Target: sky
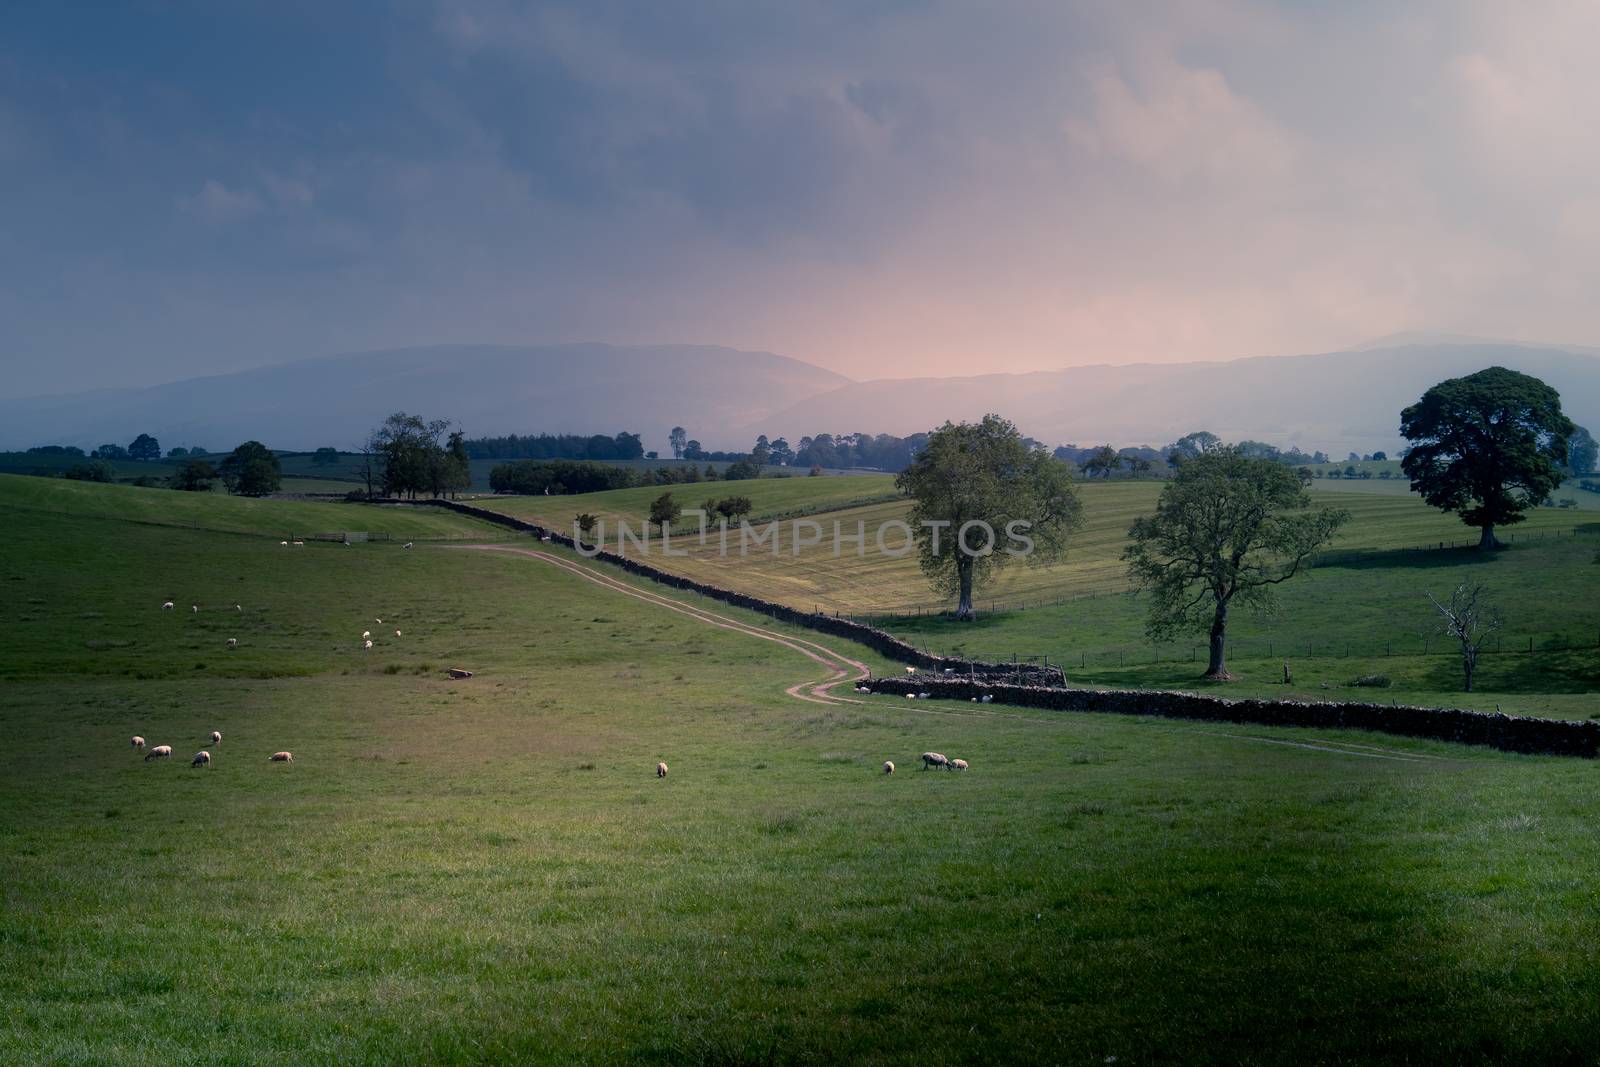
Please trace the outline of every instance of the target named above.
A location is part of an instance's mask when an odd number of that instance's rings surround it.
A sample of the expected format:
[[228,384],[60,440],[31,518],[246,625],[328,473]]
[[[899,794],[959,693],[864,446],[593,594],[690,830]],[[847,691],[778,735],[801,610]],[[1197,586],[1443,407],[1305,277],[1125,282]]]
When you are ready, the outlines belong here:
[[1485,0],[1429,2],[911,2],[907,0],[513,3],[501,0],[56,3],[12,0],[0,41],[0,396],[157,383],[337,352],[438,343],[708,343],[780,352],[860,379],[1049,369],[1088,363],[1220,359],[1333,350],[1396,331],[1426,330],[1528,340],[1600,344],[1600,182],[1598,4]]

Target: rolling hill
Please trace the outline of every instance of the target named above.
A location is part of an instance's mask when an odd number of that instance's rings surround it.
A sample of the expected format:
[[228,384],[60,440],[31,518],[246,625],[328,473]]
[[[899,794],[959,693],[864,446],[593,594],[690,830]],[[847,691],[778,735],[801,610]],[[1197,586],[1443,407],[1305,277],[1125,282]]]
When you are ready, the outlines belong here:
[[54,443],[91,446],[104,441],[125,442],[140,432],[153,433],[165,444],[223,449],[253,437],[279,448],[352,447],[390,412],[405,410],[454,420],[472,435],[539,432],[614,433],[623,429],[644,434],[647,448],[665,450],[668,429],[681,423],[712,448],[712,428],[737,426],[814,394],[849,385],[848,378],[805,363],[768,353],[709,346],[612,346],[599,343],[535,347],[484,345],[431,346],[322,357],[144,388],[0,400],[0,449]]

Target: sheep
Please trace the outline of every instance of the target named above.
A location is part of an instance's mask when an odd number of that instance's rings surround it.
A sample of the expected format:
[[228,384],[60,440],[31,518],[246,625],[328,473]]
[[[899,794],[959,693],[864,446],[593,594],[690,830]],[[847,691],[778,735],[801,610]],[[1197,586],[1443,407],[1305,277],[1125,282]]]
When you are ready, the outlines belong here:
[[237,638],[228,638],[227,641],[227,647],[231,649],[237,647],[238,642]]
[[141,736],[136,735],[131,738],[131,747],[137,750],[142,750],[145,745],[145,739]]
[[926,692],[919,692],[917,695],[918,699],[931,699],[930,693]]
[[210,752],[202,750],[195,754],[191,762],[191,767],[208,766],[211,760]]
[[906,699],[911,699],[915,700],[917,696],[913,693],[906,693],[904,695]]
[[369,639],[364,641],[363,647],[365,650],[369,650],[373,648],[373,642]]
[[213,730],[210,734],[210,740],[213,745],[217,745],[221,743],[222,737],[220,731]]
[[173,601],[169,600],[161,604],[161,610],[173,610],[175,605]]
[[394,634],[397,638],[402,636],[402,631],[398,629],[394,630]]
[[993,694],[985,694],[979,698],[981,703],[991,703],[993,700]]
[[272,754],[269,758],[269,762],[280,762],[293,763],[293,758],[292,753],[288,751],[280,751]]
[[895,766],[892,761],[886,761],[883,765],[883,773],[887,775],[894,774]]
[[171,746],[167,745],[152,747],[144,758],[146,762],[158,759],[163,759],[170,758],[173,753]]
[[915,674],[917,669],[913,666],[906,666],[905,670],[907,674]]
[[303,540],[297,540],[292,542],[293,545],[297,547],[304,547],[305,543]]
[[370,631],[364,630],[362,634],[362,639],[370,639],[372,635]]
[[413,542],[408,542],[402,547],[405,549],[411,549],[415,546]]
[[932,767],[943,767],[948,766],[948,759],[944,755],[934,752],[925,752],[920,757],[923,763],[923,769],[926,770]]
[[963,759],[958,758],[950,760],[947,766],[951,771],[963,771],[968,769],[968,763]]
[[286,540],[280,542],[280,546],[286,547],[289,546],[290,542]]
[[658,762],[656,769],[656,774],[659,779],[664,779],[668,774],[668,766],[663,762]]
[[383,621],[381,618],[375,618],[375,623],[382,626]]
[[192,605],[191,608],[192,613],[198,613],[199,610],[198,605]]
[[236,612],[242,613],[242,605],[236,603],[235,605]]

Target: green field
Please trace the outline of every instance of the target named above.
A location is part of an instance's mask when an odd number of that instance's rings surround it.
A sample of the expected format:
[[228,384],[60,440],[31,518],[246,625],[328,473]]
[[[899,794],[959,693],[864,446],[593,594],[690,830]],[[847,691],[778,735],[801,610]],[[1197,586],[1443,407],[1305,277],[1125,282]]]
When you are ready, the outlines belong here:
[[898,498],[892,475],[847,475],[828,477],[784,477],[693,483],[671,486],[651,486],[563,496],[494,496],[476,499],[473,504],[570,533],[576,513],[591,512],[611,526],[620,518],[636,528],[648,517],[651,502],[668,491],[683,508],[699,507],[705,500],[735,495],[748,497],[753,504],[752,522],[780,515],[806,515],[874,502],[883,502]]
[[[782,692],[819,669],[790,650],[628,599],[531,559],[431,547],[313,545],[288,553],[270,541],[278,513],[223,498],[143,491],[144,497],[226,513],[155,520],[134,489],[83,485],[45,505],[3,478],[13,547],[0,566],[8,597],[0,720],[11,750],[0,785],[0,1038],[7,1062],[1033,1062],[1583,1058],[1600,1017],[1600,922],[1589,877],[1599,859],[1594,765],[1349,733],[1218,727],[1089,715],[975,714],[964,704],[801,704]],[[970,759],[966,775],[914,771],[916,753],[931,748]],[[127,748],[131,733],[177,748],[178,760],[147,764]],[[210,729],[224,732],[208,770],[186,766]],[[200,614],[158,609],[167,595],[202,604]],[[478,671],[468,682],[443,678],[447,664]],[[293,766],[264,760],[287,747]]]

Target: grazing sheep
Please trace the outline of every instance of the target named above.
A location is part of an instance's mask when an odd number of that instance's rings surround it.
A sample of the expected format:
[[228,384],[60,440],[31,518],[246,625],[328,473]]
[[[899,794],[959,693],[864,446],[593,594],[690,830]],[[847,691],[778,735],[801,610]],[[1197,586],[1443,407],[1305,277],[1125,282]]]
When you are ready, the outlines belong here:
[[136,735],[131,738],[131,747],[137,750],[143,749],[145,745],[145,739],[141,736]]
[[192,613],[198,613],[198,605],[192,605],[191,608]]
[[370,631],[364,630],[361,636],[364,639],[368,639],[372,636]]
[[916,695],[913,693],[906,693],[904,695],[906,699],[916,699]]
[[269,762],[293,762],[293,757],[291,752],[287,751],[280,751],[269,756]]
[[931,699],[930,693],[926,692],[919,692],[917,695],[918,699]]
[[920,757],[926,770],[932,767],[943,767],[947,766],[949,761],[944,755],[934,752],[925,752]]
[[894,763],[891,761],[886,761],[883,765],[883,771],[886,775],[894,773],[895,767]]
[[171,746],[167,745],[152,747],[144,757],[146,762],[153,760],[170,758],[173,753]]
[[297,547],[303,547],[306,543],[302,540],[297,540],[292,542],[293,545]]
[[668,775],[668,766],[663,762],[658,762],[656,769],[656,776],[663,779]]
[[191,762],[191,767],[206,766],[210,764],[211,758],[209,751],[202,750],[196,753]]
[[907,674],[915,674],[917,669],[913,666],[907,666],[905,669]]
[[174,610],[174,602],[169,600],[165,602],[160,606],[162,610]]
[[235,606],[236,612],[242,613],[242,605],[236,603]]
[[394,634],[397,638],[402,636],[402,631],[398,629],[394,630]]
[[993,700],[993,694],[985,694],[979,698],[981,703],[991,703]]
[[363,648],[369,651],[373,646],[373,642],[369,639],[364,641]]
[[290,545],[289,541],[285,540],[280,542],[280,546],[286,547]]
[[413,542],[408,542],[402,547],[405,549],[411,549],[414,547]]
[[213,730],[210,734],[210,740],[213,745],[221,744],[222,736],[220,731]]
[[383,621],[381,618],[376,618],[375,623],[379,625],[382,625]]
[[238,642],[236,638],[229,638],[227,641],[227,647],[231,648],[235,648]]
[[951,759],[947,766],[949,770],[958,771],[963,771],[968,769],[968,763],[963,759]]

